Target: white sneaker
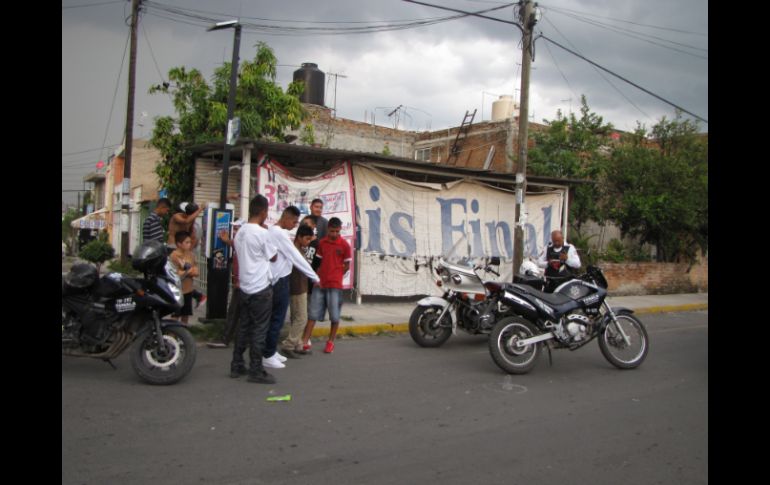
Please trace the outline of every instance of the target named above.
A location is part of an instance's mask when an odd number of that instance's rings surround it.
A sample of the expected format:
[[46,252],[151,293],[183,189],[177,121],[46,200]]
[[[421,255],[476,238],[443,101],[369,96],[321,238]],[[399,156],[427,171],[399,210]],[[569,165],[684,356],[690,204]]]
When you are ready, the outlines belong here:
[[286,362],[289,359],[276,351],[271,358],[277,357],[278,360],[282,363]]
[[264,358],[263,356],[262,362],[264,367],[273,368],[278,369],[287,367],[286,366],[286,365],[279,361],[277,357],[274,355],[269,358]]

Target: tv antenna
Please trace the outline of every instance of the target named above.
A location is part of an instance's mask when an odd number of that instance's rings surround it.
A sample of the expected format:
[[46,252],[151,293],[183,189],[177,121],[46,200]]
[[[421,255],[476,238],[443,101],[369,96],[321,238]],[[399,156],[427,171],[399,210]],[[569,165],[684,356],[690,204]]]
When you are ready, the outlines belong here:
[[330,76],[334,76],[334,102],[333,111],[335,118],[336,116],[336,112],[337,90],[337,79],[340,78],[347,78],[348,76],[343,74],[330,72],[326,74],[329,74]]

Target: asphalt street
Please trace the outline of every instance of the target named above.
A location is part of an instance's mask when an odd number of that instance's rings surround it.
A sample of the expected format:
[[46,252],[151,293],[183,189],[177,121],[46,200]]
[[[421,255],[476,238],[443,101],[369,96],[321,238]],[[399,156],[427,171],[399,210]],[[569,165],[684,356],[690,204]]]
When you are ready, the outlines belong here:
[[[407,334],[340,339],[333,355],[322,354],[322,341],[316,342],[314,355],[289,361],[286,369],[272,370],[279,383],[266,386],[228,377],[231,349],[198,348],[197,363],[186,380],[169,387],[144,385],[131,370],[127,352],[114,362],[118,369],[93,359],[62,358],[62,484],[333,484],[492,484],[702,484],[708,482],[708,311],[642,315],[650,336],[650,352],[641,368],[622,372],[606,362],[595,341],[575,352],[554,350],[552,367],[545,352],[531,374],[509,377],[491,360],[485,337],[459,334],[437,349],[419,348]],[[289,394],[291,401],[269,402],[265,399]]]

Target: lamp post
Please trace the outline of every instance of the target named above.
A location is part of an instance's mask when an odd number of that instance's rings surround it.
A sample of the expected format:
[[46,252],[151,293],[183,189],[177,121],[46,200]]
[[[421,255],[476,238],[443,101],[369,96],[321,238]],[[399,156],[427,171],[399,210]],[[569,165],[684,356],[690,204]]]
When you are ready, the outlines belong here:
[[228,230],[233,216],[232,211],[226,210],[230,154],[230,150],[237,138],[234,128],[233,115],[235,104],[236,88],[238,72],[239,50],[241,31],[241,26],[238,20],[231,20],[214,24],[207,31],[220,30],[230,28],[235,28],[227,111],[227,126],[225,133],[219,210],[214,210],[208,223],[210,228],[209,233],[212,251],[208,264],[207,283],[208,298],[207,309],[207,318],[226,318],[231,263],[228,257],[228,248],[218,236],[219,231],[223,229]]

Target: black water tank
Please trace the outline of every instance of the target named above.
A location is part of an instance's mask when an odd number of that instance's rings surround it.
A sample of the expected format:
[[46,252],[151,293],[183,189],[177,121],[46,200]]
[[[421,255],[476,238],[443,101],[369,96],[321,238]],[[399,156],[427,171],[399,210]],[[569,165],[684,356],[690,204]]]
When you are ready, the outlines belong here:
[[324,106],[325,75],[318,67],[316,63],[303,63],[301,68],[294,72],[293,77],[293,81],[303,81],[305,85],[305,89],[303,93],[300,97],[300,102]]

